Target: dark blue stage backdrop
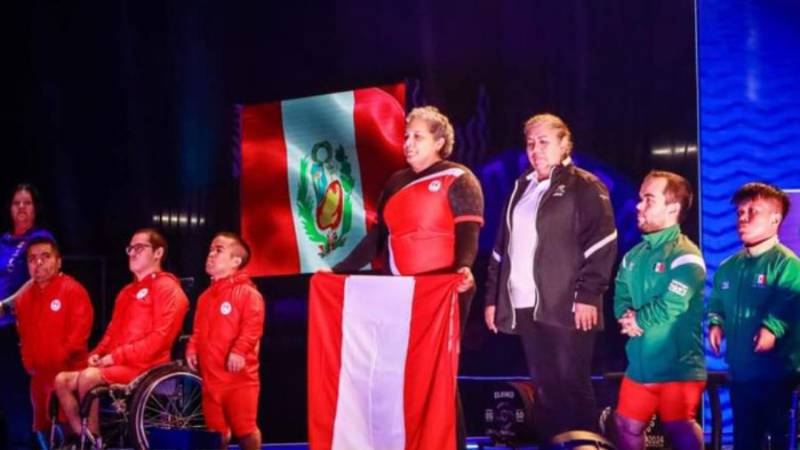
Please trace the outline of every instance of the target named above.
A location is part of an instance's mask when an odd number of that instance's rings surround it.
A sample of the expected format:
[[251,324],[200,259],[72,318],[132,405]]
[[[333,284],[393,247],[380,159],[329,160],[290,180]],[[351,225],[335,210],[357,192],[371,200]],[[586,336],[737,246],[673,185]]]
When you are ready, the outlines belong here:
[[[744,0],[709,0],[698,2],[698,45],[701,197],[701,244],[708,270],[707,291],[711,286],[715,270],[723,260],[741,248],[736,229],[736,215],[730,200],[735,190],[746,182],[763,181],[792,192],[793,210],[781,229],[781,239],[799,253],[800,222],[797,215],[800,204],[800,153],[797,148],[800,137],[800,85],[796,80],[800,69],[800,3],[790,0],[759,2]],[[732,420],[727,393],[723,392],[722,404],[726,438],[732,431]],[[722,358],[717,358],[707,349],[708,369],[723,371],[726,367]]]
[[[562,116],[574,131],[576,161],[602,176],[611,189],[624,252],[638,239],[633,214],[640,179],[652,168],[676,171],[697,182],[698,153],[695,3],[691,0],[593,2],[582,0],[524,0],[433,2],[427,0],[362,2],[116,2],[14,2],[6,8],[3,45],[6,76],[3,161],[0,165],[0,195],[24,179],[40,186],[45,202],[47,223],[69,256],[65,269],[87,284],[98,311],[94,339],[106,326],[117,290],[130,279],[123,249],[134,228],[158,224],[170,239],[169,269],[186,278],[193,301],[209,283],[202,269],[210,236],[217,230],[239,228],[238,106],[406,81],[409,106],[429,103],[440,107],[457,125],[456,159],[475,169],[486,187],[487,218],[475,271],[480,287],[502,200],[522,166],[522,123],[531,115],[545,110]],[[285,276],[256,280],[269,303],[263,347],[260,422],[267,442],[306,440],[305,368],[307,276]],[[522,351],[514,337],[489,335],[482,324],[482,292],[478,292],[464,339],[462,372],[471,375],[524,375]],[[797,88],[787,82],[771,90],[755,89],[756,107],[766,117],[747,128],[767,142],[762,160],[794,177],[787,163],[790,138],[773,134],[798,116],[781,115],[785,104],[774,95]],[[595,373],[624,368],[623,340],[612,322],[597,344]],[[711,149],[752,142],[724,134],[744,123],[737,115],[731,125],[704,121],[704,136],[712,166],[731,158],[716,155]],[[742,52],[741,64],[726,69],[743,79],[720,86],[713,85],[716,72],[702,72],[708,89],[723,93],[740,88],[748,96],[749,54]],[[713,118],[718,111],[747,115],[747,98],[730,103],[702,104]],[[772,52],[781,36],[764,31],[758,42]],[[707,1],[703,7],[717,10],[714,21],[722,21],[727,2]],[[765,82],[772,63],[764,62],[751,75]],[[684,227],[692,238],[699,238],[696,213]],[[719,188],[703,188],[704,209],[707,196],[728,196]],[[730,251],[729,241],[719,241],[719,253]],[[751,35],[732,32],[743,44]],[[717,38],[700,35],[703,46]],[[703,174],[714,180],[728,176]]]

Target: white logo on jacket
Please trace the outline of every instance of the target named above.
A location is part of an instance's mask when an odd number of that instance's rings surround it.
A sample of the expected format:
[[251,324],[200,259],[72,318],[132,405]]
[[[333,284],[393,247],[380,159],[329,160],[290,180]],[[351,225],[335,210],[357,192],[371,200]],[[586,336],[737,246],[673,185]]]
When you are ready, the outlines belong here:
[[431,192],[437,192],[441,189],[442,185],[442,184],[441,180],[433,180],[428,186],[428,190]]
[[59,311],[61,309],[62,305],[60,299],[56,298],[51,301],[50,305],[50,309],[55,312]]
[[136,297],[138,300],[142,300],[143,299],[147,296],[149,292],[147,288],[142,288],[136,293]]
[[554,193],[553,192],[553,197],[560,197],[564,195],[565,193],[566,186],[563,184],[562,184],[558,186],[557,187]]
[[668,288],[669,291],[674,293],[679,296],[683,297],[687,295],[689,289],[687,285],[681,282],[676,280],[672,280]]
[[228,315],[230,314],[232,310],[232,306],[230,302],[226,301],[220,305],[220,313],[223,315]]
[[721,289],[723,290],[727,290],[730,288],[730,284],[729,281],[723,281],[721,284]]

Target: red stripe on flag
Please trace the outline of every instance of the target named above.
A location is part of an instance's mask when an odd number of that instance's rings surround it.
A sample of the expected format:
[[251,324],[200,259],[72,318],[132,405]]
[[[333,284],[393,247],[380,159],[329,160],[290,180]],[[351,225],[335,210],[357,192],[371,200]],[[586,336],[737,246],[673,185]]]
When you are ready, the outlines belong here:
[[403,139],[405,128],[404,117],[405,87],[403,83],[379,88],[367,88],[354,90],[354,120],[356,140],[364,201],[367,214],[367,228],[371,228],[377,221],[376,212],[378,199],[388,178],[392,173],[405,167],[406,163],[403,153]]
[[282,121],[281,102],[270,103],[244,107],[241,116],[242,128],[241,230],[243,238],[252,246],[253,254],[247,270],[254,276],[272,275],[298,272],[300,265],[297,251],[286,167],[287,163]]
[[309,298],[308,345],[308,374],[307,378],[308,406],[308,427],[309,445],[311,449],[327,450],[331,448],[333,440],[333,430],[338,398],[339,376],[341,365],[342,319],[345,277],[328,273],[317,273],[311,277]]
[[406,360],[404,396],[406,450],[447,449],[456,447],[455,399],[459,344],[459,318],[456,288],[461,279],[461,275],[418,276],[416,280],[408,349]]

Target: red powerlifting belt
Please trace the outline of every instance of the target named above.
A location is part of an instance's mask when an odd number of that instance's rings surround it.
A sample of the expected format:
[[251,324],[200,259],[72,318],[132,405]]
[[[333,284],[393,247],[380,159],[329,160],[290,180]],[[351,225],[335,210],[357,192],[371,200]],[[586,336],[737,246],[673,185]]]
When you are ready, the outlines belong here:
[[455,231],[455,220],[448,198],[449,187],[465,172],[461,168],[449,168],[415,180],[402,188],[387,201],[384,211],[384,219],[389,232],[389,248],[392,273],[402,275],[411,275],[451,268],[454,262]]

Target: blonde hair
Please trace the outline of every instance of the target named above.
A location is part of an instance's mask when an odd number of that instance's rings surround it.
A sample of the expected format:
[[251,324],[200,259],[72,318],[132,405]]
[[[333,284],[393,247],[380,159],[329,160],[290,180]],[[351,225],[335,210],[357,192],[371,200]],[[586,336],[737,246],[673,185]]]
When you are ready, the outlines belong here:
[[444,144],[439,151],[439,155],[443,158],[449,157],[453,150],[455,140],[453,127],[448,118],[443,114],[435,106],[425,106],[412,109],[406,117],[406,125],[410,124],[410,122],[416,119],[423,120],[428,125],[429,129],[435,140],[444,139]]
[[524,129],[524,133],[527,134],[533,128],[544,123],[557,131],[559,139],[567,138],[567,155],[571,154],[573,144],[571,131],[564,121],[558,116],[548,113],[542,113],[531,117],[525,122]]

